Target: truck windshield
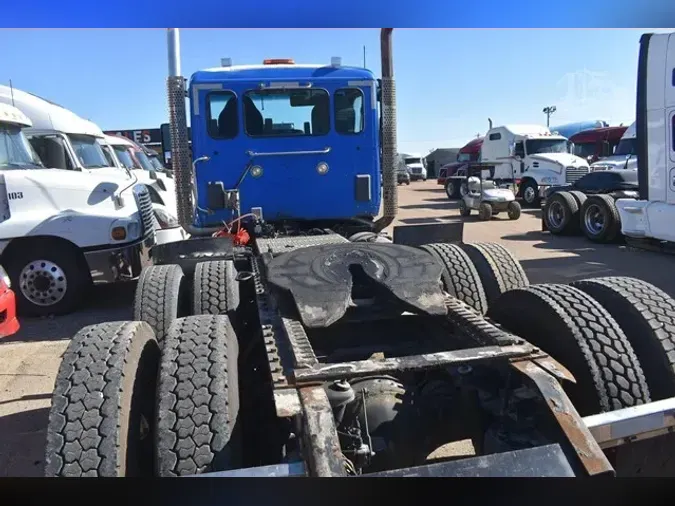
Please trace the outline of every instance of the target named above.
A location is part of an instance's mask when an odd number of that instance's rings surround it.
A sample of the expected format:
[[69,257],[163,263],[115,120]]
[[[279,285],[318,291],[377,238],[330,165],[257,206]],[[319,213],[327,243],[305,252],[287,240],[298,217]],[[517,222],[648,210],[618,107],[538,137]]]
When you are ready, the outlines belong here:
[[531,139],[525,141],[526,151],[527,155],[547,153],[568,153],[567,139]]
[[135,154],[137,159],[141,165],[142,168],[147,171],[151,171],[155,169],[154,168],[148,157],[145,153],[141,151],[137,151]]
[[405,158],[405,163],[406,165],[417,164],[422,164],[422,160],[419,158]]
[[164,169],[158,158],[154,156],[151,156],[147,158],[149,158],[150,162],[155,170],[159,171],[163,171]]
[[42,164],[19,127],[8,125],[0,125],[0,169],[20,169],[43,168]]
[[478,153],[473,154],[469,153],[458,153],[457,157],[457,161],[460,162],[464,162],[477,161],[479,157]]
[[96,138],[90,135],[68,134],[70,140],[77,157],[82,166],[88,169],[93,169],[107,167],[109,166],[101,146]]
[[326,135],[330,130],[330,104],[328,92],[319,89],[307,90],[295,90],[269,89],[258,91],[249,91],[243,96],[245,130],[248,135],[254,137],[311,136]]
[[590,156],[594,156],[596,153],[596,145],[595,141],[590,143],[578,144],[574,143],[574,154],[582,158],[586,158]]
[[123,166],[124,167],[131,170],[135,168],[135,165],[127,147],[122,145],[114,145],[113,148],[118,159]]
[[614,155],[619,156],[623,156],[636,155],[636,138],[622,138],[617,146],[615,150]]

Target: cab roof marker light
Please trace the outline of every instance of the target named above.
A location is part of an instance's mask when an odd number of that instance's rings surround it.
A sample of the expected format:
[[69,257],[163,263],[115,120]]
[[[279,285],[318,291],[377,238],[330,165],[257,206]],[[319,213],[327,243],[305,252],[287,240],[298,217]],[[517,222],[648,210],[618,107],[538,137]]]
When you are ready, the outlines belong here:
[[264,65],[272,65],[287,64],[294,65],[295,63],[293,59],[285,59],[278,58],[274,59],[265,59],[263,62]]
[[230,58],[221,58],[221,67],[231,67],[232,65],[232,59]]
[[342,64],[342,58],[340,57],[331,57],[331,66],[336,67],[340,67]]

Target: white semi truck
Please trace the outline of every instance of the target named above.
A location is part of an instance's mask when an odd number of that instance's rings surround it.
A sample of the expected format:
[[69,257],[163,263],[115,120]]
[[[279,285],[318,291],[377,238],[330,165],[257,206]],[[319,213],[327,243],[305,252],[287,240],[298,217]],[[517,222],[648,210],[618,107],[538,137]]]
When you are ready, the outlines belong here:
[[548,127],[537,125],[506,125],[490,128],[485,137],[481,148],[480,161],[494,165],[493,179],[498,183],[517,183],[519,187],[518,194],[529,207],[538,205],[547,187],[573,182],[589,172],[588,162],[570,153],[570,146],[566,137],[552,134]]
[[635,146],[639,191],[639,199],[618,199],[616,204],[621,221],[621,230],[630,242],[639,243],[646,246],[671,249],[675,243],[675,33],[665,34],[645,34],[641,39],[640,44],[635,132]]
[[[106,137],[102,130],[94,123],[78,116],[72,112],[43,98],[21,90],[0,86],[0,101],[17,107],[32,120],[33,126],[24,132],[46,167],[93,173],[103,178],[129,178],[148,187],[153,203],[153,210],[159,232],[156,238],[159,243],[184,239],[186,234],[177,224],[173,181],[161,181],[146,170],[130,170],[121,163],[115,153],[106,150]],[[166,199],[156,199],[157,195],[164,195]]]
[[102,145],[110,164],[120,169],[133,171],[138,180],[148,187],[153,205],[154,214],[158,224],[157,233],[157,242],[161,244],[185,239],[189,236],[180,225],[177,219],[175,184],[173,177],[165,172],[156,170],[140,147],[130,140],[120,136],[110,135],[104,135]]
[[[0,263],[6,268],[17,297],[18,312],[24,315],[64,314],[76,309],[89,285],[135,279],[149,259],[149,249],[155,242],[152,206],[147,188],[128,176],[121,178],[119,172],[103,177],[98,172],[87,170],[62,170],[45,167],[22,131],[34,127],[31,120],[16,107],[0,102]],[[64,141],[63,134],[52,133],[44,143],[50,147],[62,146],[61,155],[70,154],[72,146]],[[82,156],[91,164],[96,153],[85,140],[81,142]]]
[[637,160],[637,153],[636,148],[637,144],[636,135],[636,125],[634,122],[625,132],[612,155],[601,159],[591,165],[591,171],[602,170],[621,170],[625,169],[632,170],[636,170],[638,165]]

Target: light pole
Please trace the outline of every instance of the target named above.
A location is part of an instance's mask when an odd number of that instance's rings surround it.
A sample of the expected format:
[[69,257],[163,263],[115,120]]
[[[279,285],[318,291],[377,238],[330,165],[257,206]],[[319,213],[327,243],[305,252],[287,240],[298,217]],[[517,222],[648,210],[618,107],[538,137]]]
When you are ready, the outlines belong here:
[[546,114],[547,118],[547,127],[551,126],[550,125],[550,116],[554,113],[556,112],[556,106],[554,105],[552,106],[548,106],[543,109],[543,113]]

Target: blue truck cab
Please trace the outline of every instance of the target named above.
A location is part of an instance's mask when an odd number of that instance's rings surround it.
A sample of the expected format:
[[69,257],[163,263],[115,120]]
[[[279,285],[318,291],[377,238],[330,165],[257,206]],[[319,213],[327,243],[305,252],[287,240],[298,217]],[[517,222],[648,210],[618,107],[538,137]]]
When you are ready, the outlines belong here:
[[381,194],[378,99],[378,82],[370,70],[338,65],[302,65],[285,60],[264,60],[263,65],[226,66],[198,71],[192,75],[189,86],[192,151],[197,191],[196,227],[217,226],[234,218],[234,211],[222,203],[220,196],[235,188],[239,190],[239,208],[242,216],[260,207],[265,221],[338,221],[359,218],[373,219],[379,213]]

